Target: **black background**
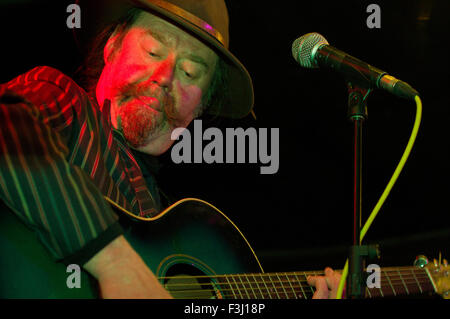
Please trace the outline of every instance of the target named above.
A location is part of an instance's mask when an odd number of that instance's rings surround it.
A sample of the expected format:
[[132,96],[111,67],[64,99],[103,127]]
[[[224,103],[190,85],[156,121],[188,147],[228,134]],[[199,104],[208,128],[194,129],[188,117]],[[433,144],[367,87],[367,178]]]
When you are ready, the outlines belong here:
[[[217,124],[222,127],[280,128],[280,168],[276,175],[259,175],[259,164],[174,165],[167,154],[163,159],[166,164],[162,174],[177,197],[198,197],[213,203],[230,217],[240,228],[254,248],[266,271],[321,269],[327,265],[339,268],[343,266],[352,237],[352,151],[353,128],[347,117],[347,91],[343,77],[328,70],[306,70],[297,65],[291,54],[291,44],[298,37],[309,32],[319,32],[333,45],[409,83],[420,92],[424,106],[422,126],[416,143],[404,170],[366,237],[367,242],[381,244],[382,265],[411,264],[419,253],[436,259],[440,251],[448,258],[450,242],[449,205],[450,189],[449,104],[447,94],[449,87],[448,39],[450,6],[448,0],[378,1],[255,1],[229,0],[231,50],[246,66],[254,81],[256,122],[250,117],[238,121],[224,120]],[[78,66],[81,59],[66,23],[68,1],[2,1],[0,8],[1,48],[0,81],[5,82],[37,65],[51,65],[70,75]],[[407,144],[415,117],[415,104],[375,90],[368,99],[369,119],[364,125],[363,220],[367,218],[387,184]],[[371,2],[381,6],[381,29],[368,29],[366,8]]]

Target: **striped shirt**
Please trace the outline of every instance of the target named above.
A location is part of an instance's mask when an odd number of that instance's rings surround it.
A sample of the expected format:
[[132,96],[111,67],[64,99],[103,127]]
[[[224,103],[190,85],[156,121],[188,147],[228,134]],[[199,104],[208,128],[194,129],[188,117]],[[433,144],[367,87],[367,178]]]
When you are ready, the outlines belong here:
[[72,79],[55,69],[48,67],[37,67],[32,70],[0,86],[0,198],[22,221],[33,229],[42,243],[56,260],[71,263],[83,264],[102,248],[123,232],[117,216],[105,198],[124,210],[141,217],[152,217],[160,211],[159,196],[154,180],[145,180],[139,165],[122,134],[111,126],[110,115],[110,105],[106,103],[101,111],[97,104]]

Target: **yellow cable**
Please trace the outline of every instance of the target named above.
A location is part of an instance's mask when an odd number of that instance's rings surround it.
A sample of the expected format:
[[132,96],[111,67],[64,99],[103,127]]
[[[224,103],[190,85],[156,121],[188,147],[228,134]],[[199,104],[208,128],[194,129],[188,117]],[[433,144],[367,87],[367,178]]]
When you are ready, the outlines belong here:
[[[361,231],[360,236],[360,244],[385,201],[398,178],[409,156],[416,139],[419,129],[421,123],[422,113],[422,102],[419,96],[416,96],[415,99],[417,109],[416,113],[416,117],[412,133],[404,153],[393,175],[386,188],[372,212],[369,217]],[[347,276],[348,272],[348,259],[347,259],[343,270],[341,275],[341,279],[339,285],[336,299],[341,299]]]

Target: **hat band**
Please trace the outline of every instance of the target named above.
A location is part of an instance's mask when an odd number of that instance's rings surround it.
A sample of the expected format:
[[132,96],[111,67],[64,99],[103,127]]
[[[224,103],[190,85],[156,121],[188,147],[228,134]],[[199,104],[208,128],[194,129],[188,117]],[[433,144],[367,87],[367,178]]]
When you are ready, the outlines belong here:
[[173,4],[166,1],[158,0],[152,0],[151,2],[157,6],[175,14],[195,25],[201,29],[208,33],[221,43],[225,47],[224,39],[220,32],[215,29],[209,24],[203,20],[183,9]]

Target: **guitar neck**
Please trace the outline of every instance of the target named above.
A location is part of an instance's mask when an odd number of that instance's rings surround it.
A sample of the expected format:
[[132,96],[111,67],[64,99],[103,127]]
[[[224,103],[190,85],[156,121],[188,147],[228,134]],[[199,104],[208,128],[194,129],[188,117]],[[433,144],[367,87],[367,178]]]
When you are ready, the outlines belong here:
[[[216,291],[216,297],[230,299],[310,299],[314,293],[314,289],[307,284],[307,277],[311,275],[323,275],[322,271],[310,271],[308,272],[291,272],[269,273],[241,274],[217,276],[210,279],[214,282],[208,284]],[[398,267],[394,268],[382,268],[380,275],[380,288],[365,288],[365,298],[391,297],[400,296],[417,295],[430,293],[434,293],[436,289],[429,273],[427,269],[412,267]]]

